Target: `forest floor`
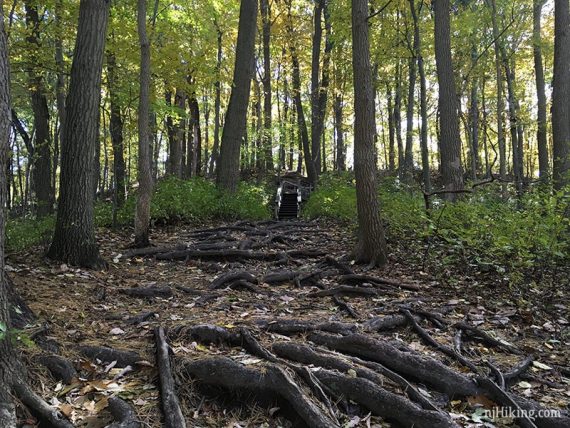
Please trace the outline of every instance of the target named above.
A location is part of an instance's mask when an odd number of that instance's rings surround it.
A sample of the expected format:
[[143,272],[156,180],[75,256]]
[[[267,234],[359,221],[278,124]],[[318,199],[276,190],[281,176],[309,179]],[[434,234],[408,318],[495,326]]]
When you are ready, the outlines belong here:
[[[109,270],[98,272],[76,269],[44,260],[40,248],[8,256],[9,276],[38,319],[22,332],[43,346],[29,346],[25,351],[32,383],[40,395],[60,409],[76,426],[103,427],[111,421],[107,408],[110,396],[118,396],[130,403],[144,427],[162,427],[160,374],[167,380],[169,375],[156,357],[158,327],[164,328],[172,353],[172,373],[187,427],[321,426],[368,427],[405,426],[513,426],[513,419],[486,420],[483,411],[496,406],[514,406],[513,399],[523,408],[567,409],[570,398],[570,301],[567,283],[553,281],[534,287],[511,288],[503,284],[498,274],[475,276],[449,270],[422,269],[404,246],[393,243],[388,268],[367,270],[343,261],[353,245],[353,231],[347,226],[321,222],[246,222],[201,230],[187,226],[157,228],[153,234],[154,254],[142,255],[127,249],[128,231],[99,230],[102,255],[109,263]],[[64,381],[56,379],[40,364],[47,349],[58,352],[78,370]],[[536,426],[557,426],[555,419],[536,420]],[[135,352],[116,355],[100,346]],[[533,422],[523,418],[517,422],[524,427]],[[176,402],[168,415],[175,418]],[[559,418],[562,427],[569,419]]]

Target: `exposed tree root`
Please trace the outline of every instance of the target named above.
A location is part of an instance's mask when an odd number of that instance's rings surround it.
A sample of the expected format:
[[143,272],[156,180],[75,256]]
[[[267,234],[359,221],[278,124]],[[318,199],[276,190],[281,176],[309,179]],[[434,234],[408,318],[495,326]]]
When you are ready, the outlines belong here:
[[231,391],[245,390],[259,394],[274,393],[288,402],[298,415],[309,427],[322,428],[339,427],[338,423],[328,416],[297,384],[293,377],[282,368],[277,365],[270,363],[264,364],[258,369],[244,366],[224,357],[214,357],[210,358],[186,362],[183,366],[183,370],[196,380],[204,384],[222,387]]
[[339,286],[329,289],[327,289],[315,292],[309,294],[308,297],[320,297],[342,295],[352,295],[368,297],[374,297],[379,295],[378,290],[371,288],[360,287],[344,286]]
[[375,340],[360,334],[345,336],[338,336],[317,332],[309,333],[309,339],[317,344],[326,346],[331,349],[377,362],[399,373],[408,378],[416,379],[432,386],[436,389],[446,393],[451,397],[460,396],[476,395],[478,390],[474,381],[467,377],[454,371],[440,362],[430,358],[423,357],[414,352],[404,352],[398,349],[393,345]]
[[83,356],[93,360],[99,360],[103,362],[110,363],[116,361],[115,367],[122,368],[129,366],[133,366],[142,359],[139,354],[133,351],[120,350],[101,346],[80,346],[79,350]]
[[209,288],[213,290],[224,288],[226,284],[242,280],[243,281],[254,284],[257,284],[258,282],[257,278],[251,273],[246,271],[240,271],[238,272],[230,272],[222,275],[218,277],[211,283]]
[[375,317],[370,319],[363,324],[364,330],[369,331],[384,331],[393,329],[405,326],[408,322],[407,318],[402,315],[387,315],[389,316]]
[[369,363],[367,367],[362,367],[367,363],[341,354],[326,353],[326,351],[318,351],[306,345],[288,342],[279,342],[272,345],[272,350],[279,356],[306,364],[310,364],[330,369],[334,369],[344,373],[352,371],[358,376],[369,380],[378,385],[383,385],[384,381],[381,375],[383,375],[401,387],[406,394],[414,401],[421,405],[424,409],[438,411],[440,410],[428,399],[424,396],[412,385],[401,376],[377,363]]
[[493,346],[514,354],[522,354],[521,350],[516,347],[503,342],[499,340],[494,338],[487,333],[480,329],[470,325],[465,322],[458,322],[453,326],[467,333],[472,337],[481,341],[489,346]]
[[286,335],[301,334],[319,330],[331,333],[344,334],[351,334],[356,332],[358,328],[356,325],[352,324],[336,322],[331,322],[317,323],[309,321],[304,321],[293,319],[288,320],[280,320],[276,321],[264,320],[257,320],[256,322],[259,328],[271,332]]
[[158,368],[162,407],[164,418],[164,426],[167,428],[185,428],[186,424],[175,389],[175,383],[172,376],[169,352],[169,347],[166,340],[163,328],[160,327],[155,330],[156,354],[156,359]]
[[122,289],[121,292],[132,297],[147,298],[169,298],[173,296],[172,288],[166,287],[138,287],[136,288]]
[[340,309],[344,311],[350,316],[353,318],[358,319],[360,318],[358,314],[348,303],[336,296],[333,296],[333,301]]
[[447,415],[442,413],[423,409],[405,398],[385,390],[369,380],[364,378],[345,376],[333,371],[323,369],[314,373],[318,378],[337,394],[348,398],[364,406],[375,414],[391,420],[396,420],[402,427],[427,428],[459,428]]
[[401,309],[401,311],[406,317],[420,337],[429,345],[432,346],[446,355],[452,358],[471,370],[475,373],[479,373],[477,366],[457,352],[453,349],[436,341],[428,332],[419,325],[411,313],[406,309]]
[[27,383],[20,379],[16,379],[12,384],[15,393],[22,402],[25,405],[36,415],[42,420],[47,421],[53,428],[73,428],[73,425],[55,408],[49,405],[34,392]]
[[347,283],[358,283],[356,284],[368,283],[372,284],[376,286],[387,286],[409,290],[414,291],[419,291],[423,288],[414,284],[404,283],[397,281],[385,278],[369,276],[370,275],[348,274],[340,277],[339,281]]
[[54,378],[59,381],[62,381],[66,384],[71,384],[74,379],[77,379],[78,375],[77,371],[71,363],[66,359],[57,355],[42,355],[37,357],[37,361],[48,369]]
[[132,407],[128,403],[121,399],[117,397],[110,397],[109,402],[108,408],[115,421],[115,422],[107,426],[106,428],[139,428],[141,425],[137,418],[136,414]]

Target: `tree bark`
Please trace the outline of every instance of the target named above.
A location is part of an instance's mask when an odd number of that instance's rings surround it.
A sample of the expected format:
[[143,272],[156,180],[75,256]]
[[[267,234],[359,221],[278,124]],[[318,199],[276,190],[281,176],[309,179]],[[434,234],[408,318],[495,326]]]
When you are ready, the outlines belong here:
[[214,143],[208,171],[209,175],[213,175],[216,169],[219,155],[219,146],[220,138],[219,134],[220,128],[221,93],[220,75],[222,56],[222,33],[216,23],[217,31],[217,52],[216,75],[215,90],[214,113]]
[[187,174],[188,178],[199,176],[201,172],[202,158],[202,137],[200,119],[200,108],[195,93],[189,99],[191,133],[189,133],[188,150],[188,172]]
[[[497,92],[497,108],[496,112],[497,116],[497,137],[499,149],[500,179],[504,182],[506,179],[506,173],[507,169],[506,164],[506,145],[504,135],[503,113],[504,109],[503,88],[503,76],[501,68],[500,51],[500,37],[497,22],[497,17],[496,4],[495,0],[487,0],[491,6],[495,59],[495,64]],[[506,186],[503,184],[502,188],[503,196],[505,196],[506,190]]]
[[[414,167],[413,160],[413,123],[415,92],[416,78],[417,72],[416,68],[418,56],[419,42],[419,28],[416,32],[417,24],[415,22],[413,34],[412,56],[409,60],[408,75],[408,96],[406,110],[406,140],[405,147],[404,170],[404,174],[403,175],[407,182],[411,183],[413,179],[413,171]],[[411,14],[415,14],[415,6],[411,3],[415,0],[410,0],[410,8],[414,10]]]
[[126,195],[125,180],[125,173],[126,167],[124,157],[123,121],[121,111],[119,98],[117,92],[116,63],[116,57],[114,53],[109,52],[107,55],[107,77],[109,89],[110,109],[110,130],[113,152],[113,169],[115,194],[117,207],[121,207],[124,204]]
[[256,21],[258,5],[257,0],[241,0],[240,14],[233,85],[223,130],[221,148],[220,163],[217,178],[218,187],[232,193],[236,193],[239,180],[240,154],[241,145],[246,131],[246,119],[252,78],[254,73],[254,53],[257,25],[253,25]]
[[138,135],[139,139],[138,166],[138,179],[139,185],[137,193],[137,200],[135,218],[135,247],[148,247],[150,243],[149,239],[150,217],[150,206],[153,186],[152,179],[149,124],[150,112],[151,59],[150,44],[147,33],[147,9],[146,0],[137,0],[137,25],[139,37],[141,55],[140,72],[140,89],[138,115]]
[[57,70],[56,91],[56,101],[58,117],[58,124],[57,137],[54,142],[54,149],[52,175],[52,188],[54,192],[53,197],[55,202],[55,194],[57,174],[59,159],[59,151],[63,124],[65,121],[65,103],[66,89],[65,68],[63,52],[63,30],[61,22],[61,15],[63,12],[63,0],[57,0],[55,7],[55,15],[54,20],[56,28],[55,49],[55,62]]
[[314,2],[313,23],[312,52],[311,69],[311,149],[312,159],[317,177],[321,172],[320,139],[317,131],[319,112],[319,93],[320,83],[319,79],[320,69],[320,63],[322,36],[322,16],[324,0],[317,0]]
[[25,4],[26,18],[26,25],[28,33],[27,41],[31,50],[28,72],[31,103],[34,119],[34,146],[32,178],[32,186],[36,197],[37,207],[37,215],[42,217],[53,212],[54,193],[51,185],[52,181],[51,172],[52,165],[51,140],[49,125],[50,117],[46,95],[46,90],[42,74],[38,71],[39,63],[38,52],[42,49],[40,37],[40,19],[37,6],[33,5],[27,0]]
[[93,215],[94,207],[93,183],[94,173],[94,155],[98,139],[97,135],[102,68],[110,2],[106,0],[82,0],[80,4],[78,31],[71,73],[69,92],[66,104],[66,120],[64,124],[62,138],[60,188],[60,195],[54,236],[48,254],[50,258],[85,267],[99,268],[103,265],[95,238]]
[[344,140],[344,129],[343,125],[344,121],[343,114],[343,101],[341,93],[337,93],[334,98],[334,102],[333,106],[335,117],[336,150],[336,170],[341,172],[346,170],[346,146]]
[[401,121],[402,121],[401,115],[402,103],[402,69],[401,62],[399,59],[396,66],[394,105],[393,117],[394,128],[398,150],[398,172],[400,177],[402,177],[405,159],[404,155],[404,147],[402,139]]
[[570,106],[567,102],[570,98],[570,13],[568,0],[555,0],[555,34],[554,67],[552,104],[553,159],[553,181],[555,189],[559,190],[566,186],[570,181],[569,175],[570,171]]
[[[424,190],[427,194],[431,192],[431,179],[428,144],[428,127],[427,104],[427,85],[423,57],[421,51],[421,43],[419,21],[417,11],[415,5],[415,0],[409,0],[414,26],[414,41],[416,41],[415,48],[420,81],[420,105],[421,127],[420,141],[422,161],[422,171],[424,186]],[[393,153],[390,159],[391,165],[393,164]],[[391,143],[393,146],[393,137],[391,137]]]
[[[302,148],[302,155],[304,159],[308,177],[310,183],[315,187],[317,179],[317,172],[311,151],[311,144],[308,133],[301,97],[301,90],[300,67],[297,51],[294,39],[293,25],[291,13],[291,1],[289,0],[287,4],[288,6],[288,26],[287,31],[290,38],[290,50],[292,62],[292,83],[293,97],[296,111],[298,128],[300,136],[300,144]],[[299,164],[301,164],[301,151],[300,149]]]
[[385,240],[383,226],[380,219],[380,209],[377,192],[376,181],[376,164],[374,160],[374,141],[376,129],[374,95],[370,62],[368,18],[368,0],[352,0],[352,47],[355,106],[354,145],[354,162],[356,182],[358,221],[359,226],[358,241],[355,251],[355,258],[357,262],[380,266],[384,265],[387,261]]
[[545,82],[542,53],[541,22],[541,16],[542,10],[545,0],[533,0],[533,50],[536,86],[538,103],[537,108],[538,112],[537,123],[538,127],[537,132],[538,156],[539,160],[539,176],[542,182],[548,181],[549,173],[549,158],[547,132],[547,103],[545,89]]
[[396,143],[395,138],[396,129],[395,128],[395,121],[393,103],[393,93],[390,87],[387,85],[387,97],[388,119],[389,136],[388,163],[388,168],[390,172],[394,172],[396,170],[395,157],[396,159],[395,147]]
[[[439,86],[439,98],[438,103],[440,115],[441,165],[443,182],[445,189],[454,191],[463,189],[463,174],[461,160],[461,140],[459,130],[457,96],[454,79],[451,51],[450,30],[450,5],[449,0],[434,0],[435,38],[435,51],[437,74]],[[448,193],[445,198],[453,202],[457,197],[457,193]]]
[[264,125],[263,136],[263,145],[265,165],[265,171],[272,171],[274,168],[272,150],[272,96],[271,73],[271,59],[270,50],[271,28],[271,14],[269,0],[261,0],[262,29],[263,49],[264,74],[262,80],[264,96],[264,106],[263,121]]
[[[5,213],[4,209],[0,209],[0,426],[11,427],[16,427],[15,407],[12,402],[10,387],[15,367],[14,355],[10,339],[5,336],[9,322],[8,300],[7,285],[4,268]],[[8,46],[4,26],[3,1],[0,1],[0,165],[5,165],[9,155],[9,143],[11,110],[10,109],[10,75],[8,57]],[[6,170],[2,167],[0,171],[0,206],[4,207],[6,200]]]

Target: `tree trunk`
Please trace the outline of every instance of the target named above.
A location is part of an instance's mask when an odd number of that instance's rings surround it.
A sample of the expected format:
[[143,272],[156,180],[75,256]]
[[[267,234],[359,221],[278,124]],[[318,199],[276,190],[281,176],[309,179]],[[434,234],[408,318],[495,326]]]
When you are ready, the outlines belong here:
[[401,62],[398,60],[396,67],[396,85],[394,101],[394,109],[393,116],[396,139],[398,150],[398,169],[399,175],[401,178],[405,161],[404,154],[404,148],[402,138],[401,126],[402,92],[402,71]]
[[[15,407],[12,402],[10,386],[15,368],[14,353],[12,349],[11,342],[5,335],[9,322],[7,286],[4,269],[5,209],[0,209],[0,426],[7,427],[16,427]],[[9,157],[9,143],[11,111],[10,106],[10,75],[8,57],[8,48],[6,35],[4,29],[3,1],[0,1],[0,165],[5,165]],[[4,208],[6,200],[6,170],[2,167],[0,171],[0,206]]]
[[[457,102],[457,96],[454,79],[451,52],[450,29],[450,7],[449,0],[434,0],[435,38],[435,52],[437,72],[439,87],[439,97],[438,104],[440,113],[441,155],[441,164],[443,183],[446,190],[454,191],[463,189],[463,174],[461,162],[461,141],[459,129]],[[451,201],[457,199],[457,194],[448,193],[445,198]]]
[[538,127],[537,132],[538,154],[539,162],[539,177],[543,182],[548,180],[549,172],[549,158],[547,132],[547,103],[545,89],[545,81],[541,46],[542,42],[541,33],[541,16],[542,10],[545,0],[533,0],[533,48],[536,86],[538,102],[537,108],[538,112],[537,123]]
[[393,95],[392,91],[388,85],[387,87],[387,97],[388,119],[389,137],[388,164],[388,168],[390,172],[394,172],[396,170],[395,159],[396,155],[395,150],[395,132],[396,134],[395,125],[395,121],[393,103]]
[[[404,177],[408,183],[411,183],[413,179],[413,171],[414,167],[413,160],[413,120],[414,108],[415,92],[416,76],[417,72],[416,67],[420,40],[419,29],[416,32],[417,24],[415,22],[413,36],[412,56],[409,61],[408,84],[408,96],[406,110],[406,121],[407,125],[406,130],[405,156],[404,161]],[[415,15],[415,7],[412,3],[416,0],[410,0],[410,8],[414,10],[411,15]]]
[[[292,74],[293,96],[297,117],[298,131],[300,135],[300,145],[301,145],[309,182],[315,187],[317,179],[317,173],[311,152],[311,142],[310,142],[301,99],[301,89],[300,68],[293,30],[293,25],[291,13],[291,3],[289,0],[288,5],[288,26],[287,31],[290,38],[290,50],[292,62]],[[301,149],[300,151],[299,159],[301,159]],[[320,151],[320,143],[319,148]]]
[[[424,191],[428,193],[431,192],[431,179],[428,144],[428,127],[427,104],[427,87],[423,56],[421,52],[421,43],[419,21],[417,11],[415,5],[415,0],[409,0],[414,26],[414,41],[418,40],[415,46],[415,54],[417,59],[420,82],[420,105],[421,127],[420,141],[422,161],[422,171],[424,187]],[[390,161],[393,165],[393,153]],[[391,145],[393,145],[393,135],[391,138]]]
[[[480,168],[479,155],[479,94],[478,90],[479,80],[476,76],[471,83],[471,89],[469,113],[469,125],[470,133],[469,131],[471,174],[472,180],[476,180]],[[472,67],[476,66],[477,54],[477,48],[473,43],[471,53],[472,63]]]
[[374,160],[374,139],[376,130],[375,119],[375,108],[369,47],[368,28],[368,0],[352,0],[353,75],[354,81],[355,111],[355,118],[354,133],[355,137],[354,152],[354,162],[356,182],[358,221],[359,226],[358,241],[355,251],[355,257],[357,262],[380,266],[384,265],[387,261],[385,240],[383,226],[380,219],[380,209],[377,192],[376,181],[376,164]]
[[317,176],[321,173],[320,156],[320,137],[317,133],[318,120],[319,114],[319,93],[320,83],[319,79],[320,69],[321,44],[322,40],[322,16],[324,0],[317,0],[314,2],[313,25],[312,50],[311,73],[311,151],[315,172]]
[[220,74],[222,57],[222,32],[217,28],[218,35],[217,40],[217,54],[216,75],[215,90],[214,113],[214,143],[208,171],[209,175],[213,175],[216,169],[219,155],[219,145],[220,139],[219,135],[220,127],[221,94]]
[[264,73],[262,80],[264,96],[264,108],[263,121],[264,125],[263,138],[263,143],[265,166],[265,171],[272,171],[274,168],[272,150],[272,100],[271,69],[270,41],[271,33],[271,14],[269,0],[261,0],[262,29],[263,49]]
[[239,181],[240,153],[241,146],[246,130],[246,119],[252,78],[254,73],[254,52],[257,26],[251,24],[256,22],[258,4],[256,0],[242,0],[241,4],[233,83],[230,99],[223,129],[221,149],[220,162],[217,178],[218,187],[232,193],[236,192]]
[[191,161],[189,164],[190,168],[189,169],[188,177],[194,177],[199,176],[201,172],[202,156],[202,140],[200,120],[200,109],[195,93],[189,98],[190,118],[192,126],[192,138],[188,143],[188,148],[192,153],[190,157]]
[[150,125],[149,121],[150,115],[151,58],[150,43],[147,34],[147,9],[146,0],[137,0],[137,23],[141,53],[140,74],[140,90],[138,114],[138,134],[139,138],[138,167],[138,179],[139,185],[137,193],[137,201],[135,217],[135,247],[146,247],[150,245],[149,239],[150,217],[150,206],[153,186],[152,179],[150,144]]
[[25,2],[26,18],[26,25],[28,33],[27,41],[31,49],[30,64],[28,71],[30,97],[34,120],[34,149],[32,177],[32,187],[36,197],[37,205],[37,215],[42,217],[53,212],[53,205],[54,193],[52,188],[51,165],[52,158],[51,149],[51,139],[49,125],[50,118],[43,75],[37,69],[39,65],[39,52],[42,48],[39,31],[41,23],[38,13],[37,6],[31,5],[29,0]]
[[336,170],[341,172],[346,170],[346,146],[344,140],[344,129],[343,125],[344,121],[343,114],[343,101],[341,93],[337,93],[334,98],[334,105],[335,123],[336,145]]
[[80,4],[78,29],[71,74],[69,92],[66,104],[66,120],[63,127],[61,157],[60,194],[54,237],[48,253],[50,258],[85,267],[99,268],[103,265],[96,242],[93,218],[94,204],[93,186],[94,170],[93,160],[98,140],[97,134],[102,70],[106,33],[110,3],[106,0],[82,0]]
[[[506,172],[507,168],[506,163],[506,146],[504,134],[503,113],[504,109],[503,90],[503,76],[501,68],[500,51],[500,37],[497,22],[497,17],[496,4],[495,0],[486,0],[490,2],[492,16],[493,36],[494,40],[495,62],[497,93],[497,108],[496,112],[497,116],[497,137],[499,149],[500,179],[504,182],[506,179]],[[505,196],[506,190],[506,185],[502,184],[502,190],[503,196]]]
[[555,0],[555,34],[554,67],[552,104],[553,159],[553,180],[555,189],[559,190],[566,186],[570,181],[569,175],[570,171],[570,106],[567,102],[570,98],[570,13],[568,0]]
[[123,121],[117,91],[116,64],[116,58],[114,53],[108,53],[107,58],[107,73],[110,103],[110,130],[113,152],[113,169],[115,194],[117,207],[121,207],[124,204],[126,195],[125,182],[125,172],[126,168],[124,155]]

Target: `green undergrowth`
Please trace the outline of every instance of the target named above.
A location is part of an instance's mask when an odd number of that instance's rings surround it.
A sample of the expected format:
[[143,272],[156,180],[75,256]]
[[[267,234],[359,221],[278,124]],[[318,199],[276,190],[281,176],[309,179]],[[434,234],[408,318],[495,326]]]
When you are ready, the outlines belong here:
[[[218,220],[230,221],[243,220],[261,220],[269,218],[271,214],[269,207],[270,191],[266,186],[241,183],[235,196],[228,194],[217,189],[214,183],[201,178],[182,180],[175,178],[166,178],[156,184],[151,206],[151,217],[154,224],[174,224],[178,222],[193,222],[200,223]],[[34,245],[49,243],[55,223],[54,216],[42,219],[28,218],[9,220],[6,227],[6,246],[8,251],[19,251]],[[116,213],[117,226],[132,226],[136,203],[136,195],[132,194]],[[109,202],[97,202],[95,209],[95,222],[98,227],[109,227],[113,225],[113,204]]]
[[[521,199],[512,198],[506,201],[499,197],[499,187],[492,185],[478,187],[476,192],[455,203],[446,203],[438,199],[433,200],[433,209],[428,213],[425,208],[423,195],[419,191],[411,189],[393,178],[383,179],[378,192],[381,203],[382,217],[387,226],[387,235],[390,242],[402,242],[415,244],[416,254],[421,254],[427,242],[437,254],[437,260],[445,265],[460,265],[475,268],[482,271],[496,271],[510,276],[510,281],[519,281],[520,270],[566,265],[570,262],[569,209],[570,197],[561,192],[555,195],[538,189],[530,189]],[[323,177],[319,186],[304,207],[304,216],[308,218],[327,218],[355,223],[356,217],[356,195],[354,181],[349,175]]]

